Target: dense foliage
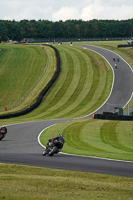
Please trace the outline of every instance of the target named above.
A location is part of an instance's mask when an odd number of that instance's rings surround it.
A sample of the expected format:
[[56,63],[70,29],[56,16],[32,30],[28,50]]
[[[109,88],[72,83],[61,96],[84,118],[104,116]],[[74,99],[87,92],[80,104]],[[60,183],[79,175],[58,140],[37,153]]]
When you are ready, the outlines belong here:
[[133,32],[133,19],[125,20],[117,21],[119,20],[98,20],[94,19],[94,20],[87,21],[77,20],[68,20],[64,22],[62,21],[58,21],[54,22],[46,20],[22,20],[18,22],[19,21],[0,20],[0,41],[5,41],[9,39],[14,40],[20,41],[24,38],[38,38],[36,39],[43,38],[110,38],[127,37],[131,37],[131,36]]

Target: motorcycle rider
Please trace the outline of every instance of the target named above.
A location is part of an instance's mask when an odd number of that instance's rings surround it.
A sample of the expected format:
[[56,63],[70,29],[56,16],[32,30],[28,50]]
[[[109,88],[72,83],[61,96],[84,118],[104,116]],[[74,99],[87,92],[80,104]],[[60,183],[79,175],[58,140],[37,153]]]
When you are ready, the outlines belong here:
[[[63,138],[62,134],[60,134],[56,137],[51,139],[49,139],[49,141],[57,146],[58,146],[59,149],[63,148],[63,146],[65,142],[64,137]],[[46,146],[46,148],[47,148],[47,147]]]
[[2,140],[5,136],[7,132],[7,128],[4,126],[3,125],[0,129],[0,140]]
[[7,129],[5,125],[3,125],[0,129],[0,133],[4,135],[5,136],[7,132]]
[[[54,145],[58,147],[58,149],[62,149],[65,142],[65,140],[63,136],[61,135],[63,134],[59,134],[57,137],[50,139],[49,140],[46,147],[46,151],[48,150],[49,146],[49,142],[53,143]],[[47,152],[43,152],[43,155],[46,155],[46,153]]]
[[115,69],[117,69],[117,65],[115,63]]

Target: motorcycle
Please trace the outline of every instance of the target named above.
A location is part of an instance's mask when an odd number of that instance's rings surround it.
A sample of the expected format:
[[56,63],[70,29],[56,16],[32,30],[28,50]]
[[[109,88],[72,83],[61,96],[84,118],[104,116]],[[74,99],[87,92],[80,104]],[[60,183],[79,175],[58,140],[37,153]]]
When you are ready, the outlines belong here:
[[4,130],[0,130],[0,140],[2,140],[6,135],[6,131]]
[[49,156],[53,156],[53,155],[58,153],[62,150],[61,149],[59,146],[59,142],[58,141],[54,141],[53,143],[49,140],[47,144],[47,146],[44,152],[43,151],[43,155],[44,157],[47,153]]

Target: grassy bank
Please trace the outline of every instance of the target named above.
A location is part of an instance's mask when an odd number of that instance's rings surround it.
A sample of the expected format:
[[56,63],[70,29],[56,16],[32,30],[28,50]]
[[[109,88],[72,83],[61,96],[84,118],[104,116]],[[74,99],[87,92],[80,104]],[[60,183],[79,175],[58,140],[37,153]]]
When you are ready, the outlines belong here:
[[68,200],[85,200],[89,199],[98,200],[96,199],[103,200],[119,200],[117,199],[123,200],[128,199],[126,200],[131,200],[133,195],[133,179],[128,178],[111,176],[94,174],[88,173],[72,172],[66,171],[48,169],[42,168],[32,167],[13,165],[8,165],[0,164],[0,199],[11,200],[36,200],[34,199],[43,200],[47,199],[52,200],[63,200],[61,199]]
[[[59,78],[45,97],[41,106],[30,114],[25,116],[25,119],[22,117],[18,119],[28,121],[58,118],[68,118],[84,116],[92,112],[100,106],[105,101],[109,94],[112,82],[112,71],[106,62],[98,55],[87,50],[77,47],[72,47],[64,45],[55,45],[59,52],[61,57],[61,66],[62,70]],[[24,108],[33,102],[41,89],[45,86],[51,77],[54,71],[56,62],[54,53],[51,48],[47,48],[47,54],[40,46],[32,45],[4,45],[0,44],[2,50],[0,53],[0,77],[1,82],[0,87],[0,93],[1,97],[0,104],[0,109],[1,115],[4,111],[4,107],[7,107],[8,111],[13,111]],[[133,52],[132,48],[116,48],[120,41],[106,41],[104,42],[89,42],[89,44],[97,45],[114,51],[120,54],[133,68],[132,58]],[[45,73],[44,64],[48,61],[48,67]],[[130,107],[133,107],[133,104],[131,100]]]
[[[1,114],[4,113],[4,107],[7,107],[7,113],[13,111],[20,110],[23,108],[28,106],[33,103],[42,89],[46,86],[48,82],[51,78],[56,68],[56,59],[53,50],[47,46],[43,51],[41,45],[16,45],[6,44],[4,45],[0,44],[1,51],[0,54],[0,97],[1,95],[0,102],[0,110]],[[48,64],[47,68],[44,64]],[[52,64],[51,61],[51,56],[52,58]]]
[[[112,83],[112,71],[108,65],[101,56],[79,47],[61,46],[56,45],[61,57],[61,74],[56,82],[45,97],[40,107],[34,111],[30,114],[26,116],[27,120],[31,120],[31,118],[35,117],[35,120],[42,119],[79,117],[84,116],[88,114],[96,109],[105,101],[109,94],[111,89]],[[27,106],[33,102],[39,92],[47,83],[52,76],[56,65],[55,55],[51,49],[47,47],[47,53],[43,51],[40,46],[30,45],[26,46],[14,45],[5,45],[1,52],[2,53],[0,58],[4,61],[1,62],[0,69],[4,69],[3,70],[0,75],[6,77],[3,83],[0,87],[1,95],[5,87],[5,92],[1,99],[0,107],[4,109],[5,105],[10,112],[9,106],[19,102],[18,106],[12,108],[13,111],[20,109]],[[48,66],[45,72],[36,85],[36,79],[43,73],[44,67],[44,63],[48,62]],[[9,59],[5,62],[6,57]],[[11,78],[9,78],[9,74],[11,74]],[[24,98],[22,97],[27,96]]]
[[61,123],[53,126],[49,128],[44,131],[40,138],[41,142],[46,146],[47,141],[48,139],[56,136],[60,133],[62,133],[65,138],[65,144],[63,148],[63,152],[72,154],[85,155],[99,157],[123,160],[133,161],[133,122],[131,121],[124,121],[98,120],[88,119],[86,120],[79,120]]
[[91,52],[79,47],[75,47],[65,46],[56,46],[60,54],[61,58],[61,73],[56,82],[47,94],[39,108],[35,110],[30,114],[26,116],[29,121],[31,117],[32,119],[34,116],[36,120],[41,119],[69,118],[78,117],[84,116],[90,113],[96,109],[105,101],[109,94],[111,89],[112,83],[112,71],[108,65],[101,56]]

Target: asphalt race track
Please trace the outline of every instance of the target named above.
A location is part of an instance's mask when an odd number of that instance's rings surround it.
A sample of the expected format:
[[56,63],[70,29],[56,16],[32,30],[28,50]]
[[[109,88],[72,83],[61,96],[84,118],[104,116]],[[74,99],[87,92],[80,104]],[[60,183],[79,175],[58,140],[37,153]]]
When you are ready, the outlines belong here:
[[[77,171],[97,173],[112,175],[122,176],[129,177],[133,177],[133,162],[127,162],[112,160],[89,157],[68,155],[60,153],[51,157],[47,156],[43,157],[42,155],[43,149],[38,142],[38,136],[41,131],[46,128],[52,125],[61,122],[69,120],[67,119],[63,119],[59,120],[55,120],[32,122],[24,123],[12,125],[8,126],[8,133],[6,137],[0,142],[0,162],[3,163],[20,164],[24,165],[37,166],[58,169]],[[97,47],[85,45],[83,47],[90,49],[97,52],[103,56],[107,60],[114,70],[114,82],[113,86],[112,91],[108,99],[105,103],[96,113],[102,113],[103,111],[107,111],[107,103],[114,104],[118,104],[124,106],[128,102],[132,95],[133,89],[133,73],[129,65],[120,57],[119,57],[121,61],[117,62],[118,69],[114,68],[115,63],[112,58],[114,57],[118,57],[118,55],[113,52]],[[84,118],[90,118],[91,115],[89,115]]]

